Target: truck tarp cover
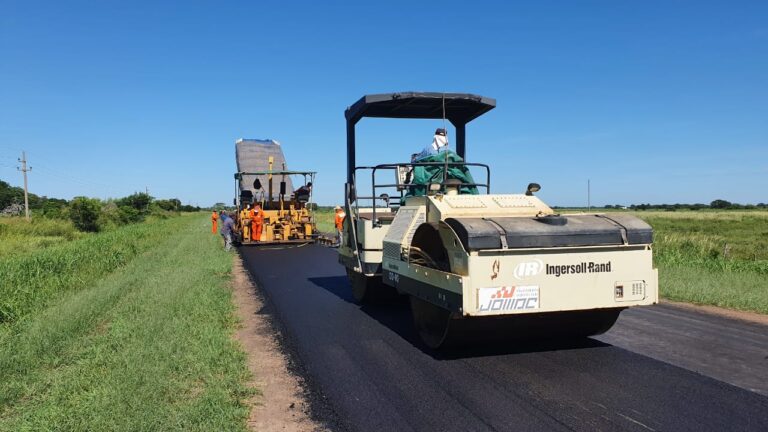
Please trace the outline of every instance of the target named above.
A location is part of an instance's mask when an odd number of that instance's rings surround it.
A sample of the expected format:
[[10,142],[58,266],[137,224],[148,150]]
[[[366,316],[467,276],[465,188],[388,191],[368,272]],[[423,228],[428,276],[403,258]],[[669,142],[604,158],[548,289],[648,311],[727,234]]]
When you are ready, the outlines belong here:
[[[236,142],[236,160],[238,172],[256,172],[269,170],[269,156],[273,157],[272,171],[288,170],[288,169],[281,145],[275,140],[241,139]],[[249,190],[253,192],[253,196],[260,199],[262,191],[265,197],[268,196],[268,175],[257,176],[253,175],[244,175],[240,182],[240,191]],[[272,192],[275,199],[279,193],[281,180],[286,182],[286,200],[295,192],[289,176],[274,175],[273,180]],[[260,181],[263,189],[255,191],[253,184],[257,177]]]
[[[421,196],[425,195],[427,186],[431,183],[439,183],[443,181],[443,175],[445,170],[445,166],[439,165],[433,166],[414,166],[411,182],[406,196]],[[465,184],[474,184],[475,182],[468,168],[462,164],[458,166],[449,166],[447,179],[457,179]],[[431,156],[418,160],[419,163],[440,162],[463,162],[463,159],[457,154],[451,150],[447,150]],[[460,190],[460,194],[469,194],[476,195],[479,193],[476,186],[461,186]]]

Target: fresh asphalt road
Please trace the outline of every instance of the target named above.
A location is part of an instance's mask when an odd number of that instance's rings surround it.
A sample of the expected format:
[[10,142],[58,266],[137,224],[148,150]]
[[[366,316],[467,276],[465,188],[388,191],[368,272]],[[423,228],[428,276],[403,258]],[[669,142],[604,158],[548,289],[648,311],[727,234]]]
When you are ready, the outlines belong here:
[[444,354],[435,353],[424,347],[413,329],[407,302],[381,307],[360,307],[353,302],[343,268],[336,261],[336,250],[316,246],[270,250],[244,247],[240,249],[246,265],[268,301],[270,310],[292,360],[309,385],[311,403],[316,416],[333,430],[382,431],[645,430],[704,431],[768,430],[768,327],[721,318],[663,305],[625,311],[614,328],[605,335],[567,345],[491,346]]

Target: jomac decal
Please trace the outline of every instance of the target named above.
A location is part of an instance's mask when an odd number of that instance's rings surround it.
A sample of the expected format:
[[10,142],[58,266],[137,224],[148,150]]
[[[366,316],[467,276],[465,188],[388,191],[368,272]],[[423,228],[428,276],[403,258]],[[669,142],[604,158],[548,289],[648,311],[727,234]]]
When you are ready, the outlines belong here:
[[536,259],[531,261],[522,262],[517,265],[514,270],[514,277],[519,280],[538,275],[544,268],[544,263],[540,260]]
[[481,288],[478,292],[478,313],[504,312],[518,310],[539,309],[539,286],[512,286]]

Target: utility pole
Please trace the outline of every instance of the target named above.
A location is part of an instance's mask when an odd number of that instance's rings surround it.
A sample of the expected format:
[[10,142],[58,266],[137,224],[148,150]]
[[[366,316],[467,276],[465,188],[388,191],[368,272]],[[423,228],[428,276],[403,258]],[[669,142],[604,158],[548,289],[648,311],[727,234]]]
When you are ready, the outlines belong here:
[[27,162],[24,150],[22,153],[22,157],[17,160],[21,163],[21,167],[16,168],[23,173],[24,185],[24,190],[25,212],[26,220],[30,221],[29,205],[28,200],[28,189],[27,172],[32,170],[32,167],[27,168]]
[[591,181],[592,180],[588,179],[588,191],[587,189],[588,195],[588,212],[591,212]]

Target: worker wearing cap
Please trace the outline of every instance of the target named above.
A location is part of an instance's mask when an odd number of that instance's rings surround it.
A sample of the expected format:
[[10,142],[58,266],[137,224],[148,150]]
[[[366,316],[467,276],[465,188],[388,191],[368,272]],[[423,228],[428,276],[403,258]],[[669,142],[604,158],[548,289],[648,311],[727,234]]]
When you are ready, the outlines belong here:
[[339,206],[335,206],[335,216],[334,220],[337,233],[337,237],[338,245],[341,246],[343,239],[343,221],[346,216],[345,211]]
[[250,227],[251,223],[250,216],[251,206],[249,203],[246,207],[241,210],[240,215],[240,222],[243,238],[244,239],[250,239]]
[[228,251],[232,249],[232,238],[234,233],[235,227],[235,223],[233,217],[226,212],[222,212],[220,217],[222,222],[220,232],[224,240],[224,248]]
[[256,202],[253,207],[249,212],[249,216],[251,220],[251,233],[253,241],[260,241],[263,227],[264,213],[261,208],[260,203]]
[[212,213],[211,217],[212,225],[212,233],[215,234],[217,233],[218,229],[217,225],[218,215],[216,211],[214,210]]
[[427,157],[435,155],[442,151],[448,150],[448,141],[445,129],[441,128],[437,128],[433,137],[433,142],[418,154],[412,157],[412,161],[418,161]]

